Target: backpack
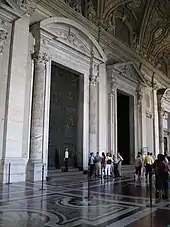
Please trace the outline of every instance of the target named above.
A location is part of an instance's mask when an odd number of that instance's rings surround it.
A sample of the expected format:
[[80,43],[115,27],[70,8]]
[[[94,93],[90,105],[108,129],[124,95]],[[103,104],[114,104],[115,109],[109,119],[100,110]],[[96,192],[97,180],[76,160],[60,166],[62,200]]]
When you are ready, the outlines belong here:
[[107,164],[109,164],[109,166],[112,162],[110,158],[108,161],[107,159]]

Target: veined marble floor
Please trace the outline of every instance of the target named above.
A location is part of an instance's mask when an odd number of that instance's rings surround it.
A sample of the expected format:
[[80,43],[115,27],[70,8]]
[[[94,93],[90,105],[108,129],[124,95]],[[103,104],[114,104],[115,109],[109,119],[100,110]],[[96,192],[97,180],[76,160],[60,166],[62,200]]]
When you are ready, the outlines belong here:
[[149,200],[149,185],[143,181],[140,183],[134,182],[133,176],[125,176],[120,179],[107,179],[109,180],[93,179],[88,184],[87,175],[84,175],[73,173],[69,176],[61,175],[62,176],[53,179],[44,185],[45,190],[41,191],[41,182],[34,183],[21,183],[1,186],[0,199],[0,226],[9,227],[44,227],[57,227],[61,226],[70,227],[72,226],[77,227],[91,227],[95,226],[100,227],[121,227],[125,226],[130,227],[166,227],[170,226],[170,202],[168,201],[152,202],[155,204],[153,208],[148,208]]

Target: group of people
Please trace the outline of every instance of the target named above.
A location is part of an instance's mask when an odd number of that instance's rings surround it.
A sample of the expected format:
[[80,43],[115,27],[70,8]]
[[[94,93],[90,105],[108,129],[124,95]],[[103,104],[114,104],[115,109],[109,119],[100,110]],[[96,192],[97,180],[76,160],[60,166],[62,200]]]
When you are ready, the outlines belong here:
[[148,179],[148,175],[150,174],[154,174],[155,176],[155,183],[156,191],[155,195],[157,198],[161,196],[163,198],[168,198],[168,182],[170,175],[170,158],[166,155],[168,154],[162,155],[164,154],[158,154],[158,156],[156,160],[155,161],[151,153],[148,152],[145,158],[140,151],[138,154],[135,160],[134,167],[135,165],[135,179],[137,176],[139,180],[141,179],[145,169],[145,174],[146,182]]
[[94,153],[92,153],[90,154],[88,162],[89,168],[90,169],[89,176],[91,177],[95,176],[96,177],[121,177],[121,167],[123,159],[119,152],[118,154],[112,156],[111,153],[107,153],[106,156],[104,152],[103,151],[101,157],[98,151],[95,156]]

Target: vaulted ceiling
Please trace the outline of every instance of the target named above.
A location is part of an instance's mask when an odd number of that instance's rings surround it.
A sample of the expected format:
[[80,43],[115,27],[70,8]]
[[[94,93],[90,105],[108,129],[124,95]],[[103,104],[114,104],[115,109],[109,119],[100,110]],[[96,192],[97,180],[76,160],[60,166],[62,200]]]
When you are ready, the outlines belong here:
[[170,0],[104,0],[100,1],[105,3],[103,4],[99,3],[97,7],[101,7],[103,9],[97,11],[102,13],[96,17],[101,19],[101,23],[103,28],[114,35],[127,45],[133,49],[139,54],[146,58],[153,64],[162,70],[166,74],[170,73],[168,69],[170,62]]
[[[145,58],[149,61],[155,66],[161,70],[170,78],[170,10],[170,0],[74,0],[70,2],[76,3],[75,6],[76,8],[78,2],[83,3],[82,10],[82,14],[94,23],[107,31],[127,45],[135,51],[140,55]],[[69,0],[64,1],[69,2]]]

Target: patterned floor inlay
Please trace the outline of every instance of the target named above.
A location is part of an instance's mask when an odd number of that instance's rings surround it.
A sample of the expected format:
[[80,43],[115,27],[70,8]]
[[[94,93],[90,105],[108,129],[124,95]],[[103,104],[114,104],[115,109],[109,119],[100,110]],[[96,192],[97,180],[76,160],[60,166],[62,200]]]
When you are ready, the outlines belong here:
[[50,181],[44,184],[44,191],[39,190],[41,187],[41,182],[31,183],[32,182],[17,184],[5,185],[0,187],[0,226],[9,227],[63,227],[95,227],[121,227],[125,226],[130,227],[168,227],[170,224],[170,201],[161,201],[158,203],[153,199],[154,207],[151,209],[146,206],[149,204],[149,195],[148,184],[144,182],[138,183],[134,182],[131,177],[124,177],[121,179],[109,179],[104,180],[98,179],[94,179],[89,182],[87,180],[87,176],[80,176],[80,174],[74,177],[72,176],[64,176],[65,179],[59,178],[54,178]]

